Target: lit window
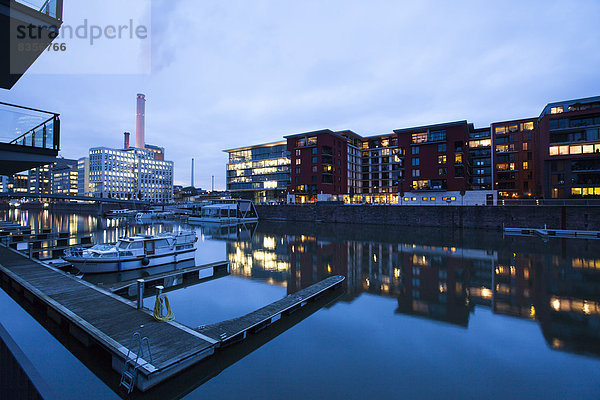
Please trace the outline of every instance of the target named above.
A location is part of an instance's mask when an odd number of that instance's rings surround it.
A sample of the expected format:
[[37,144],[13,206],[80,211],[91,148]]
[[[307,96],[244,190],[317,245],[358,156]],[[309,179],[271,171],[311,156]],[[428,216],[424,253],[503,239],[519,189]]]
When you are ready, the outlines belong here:
[[422,143],[427,142],[427,133],[425,132],[426,133],[421,133],[413,134],[412,137],[412,143]]
[[503,126],[499,126],[501,127],[495,127],[495,132],[497,135],[502,134],[508,133],[507,132],[507,127]]
[[434,197],[430,197],[430,201],[436,201],[436,198]]
[[296,165],[300,165],[301,163],[301,159],[296,159]]
[[462,164],[462,154],[460,153],[456,154],[455,155],[455,164]]
[[447,160],[447,156],[445,155],[439,155],[438,158],[438,164],[446,164]]
[[557,106],[559,107],[551,107],[551,114],[555,114],[562,113],[564,110],[562,106]]
[[422,201],[428,201],[428,198],[426,197],[422,197]]
[[528,162],[523,162],[523,170],[527,170],[528,168]]

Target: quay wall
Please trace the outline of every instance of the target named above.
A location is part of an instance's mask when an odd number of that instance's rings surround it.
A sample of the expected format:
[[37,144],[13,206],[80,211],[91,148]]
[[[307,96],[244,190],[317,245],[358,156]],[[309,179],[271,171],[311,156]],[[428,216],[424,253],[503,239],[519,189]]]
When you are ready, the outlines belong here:
[[545,224],[548,228],[559,229],[600,230],[600,206],[580,206],[576,205],[556,206],[411,206],[385,205],[349,205],[323,202],[303,205],[256,205],[260,220],[285,221],[301,221],[331,223],[375,224],[386,225],[442,227],[447,228],[491,229],[498,230],[507,227],[543,228]]

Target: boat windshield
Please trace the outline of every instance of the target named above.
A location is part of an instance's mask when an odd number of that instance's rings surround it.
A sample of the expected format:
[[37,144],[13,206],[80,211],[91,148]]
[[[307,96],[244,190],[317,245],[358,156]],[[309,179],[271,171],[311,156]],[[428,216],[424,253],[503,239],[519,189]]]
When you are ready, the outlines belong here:
[[117,248],[123,250],[123,249],[127,249],[129,245],[129,242],[121,240],[117,242]]

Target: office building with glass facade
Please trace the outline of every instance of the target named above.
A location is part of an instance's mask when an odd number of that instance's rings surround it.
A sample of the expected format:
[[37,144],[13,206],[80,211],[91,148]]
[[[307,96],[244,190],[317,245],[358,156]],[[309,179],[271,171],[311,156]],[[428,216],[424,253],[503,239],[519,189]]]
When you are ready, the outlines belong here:
[[173,201],[173,161],[155,160],[155,152],[144,149],[131,148],[123,150],[112,149],[103,147],[89,149],[89,175],[90,191],[94,197],[125,199],[135,199],[157,203],[167,203]]
[[290,160],[286,141],[269,143],[227,150],[229,158],[227,165],[227,190],[239,197],[252,200],[257,203],[274,202],[280,202],[285,201],[288,187],[290,183]]

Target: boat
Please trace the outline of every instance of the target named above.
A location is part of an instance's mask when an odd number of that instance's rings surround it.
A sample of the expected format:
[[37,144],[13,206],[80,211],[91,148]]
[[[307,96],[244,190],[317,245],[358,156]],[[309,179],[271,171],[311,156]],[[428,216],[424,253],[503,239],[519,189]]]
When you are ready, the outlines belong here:
[[169,211],[163,211],[165,212],[151,210],[151,211],[138,212],[135,216],[135,222],[142,223],[154,220],[165,219],[169,219],[174,217],[174,213]]
[[105,218],[112,219],[124,219],[133,218],[137,214],[137,210],[121,209],[114,209],[116,210],[111,210],[105,213]]
[[255,207],[252,201],[240,199],[219,199],[214,201],[209,205],[203,206],[199,215],[193,215],[188,218],[188,223],[231,224],[254,222],[258,222],[258,215]]
[[147,268],[194,259],[196,250],[194,245],[197,240],[195,231],[182,231],[174,233],[165,233],[154,235],[135,236],[122,238],[115,244],[99,244],[87,249],[81,248],[72,248],[65,250],[65,255],[61,258],[85,274],[96,273],[117,272]]

